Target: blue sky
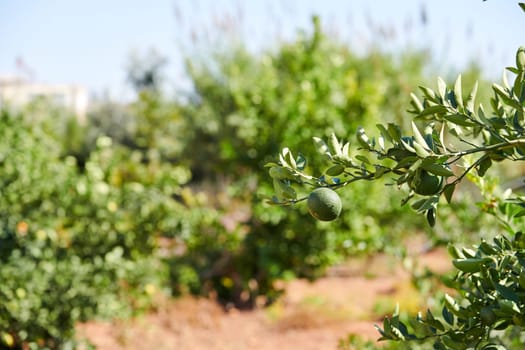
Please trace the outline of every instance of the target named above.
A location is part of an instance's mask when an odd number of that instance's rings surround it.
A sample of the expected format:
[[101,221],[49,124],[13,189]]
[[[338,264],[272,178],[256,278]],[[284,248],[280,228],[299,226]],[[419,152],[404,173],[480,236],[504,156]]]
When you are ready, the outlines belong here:
[[[201,38],[196,42],[218,44],[217,23],[235,23],[234,30],[253,50],[273,46],[276,38],[291,39],[299,29],[311,30],[310,20],[311,14],[319,14],[325,28],[351,44],[357,50],[362,50],[377,40],[376,33],[370,30],[370,20],[377,26],[396,29],[396,38],[381,43],[393,49],[401,49],[407,45],[431,48],[438,68],[448,72],[453,68],[459,69],[472,59],[477,59],[490,76],[498,79],[503,66],[513,64],[515,51],[518,46],[525,45],[525,14],[518,9],[517,1],[505,0],[397,0],[287,0],[251,0],[177,0],[97,0],[83,1],[61,0],[0,0],[0,75],[16,74],[16,60],[18,56],[35,72],[34,77],[37,81],[53,83],[75,83],[84,85],[94,92],[108,90],[114,98],[123,98],[130,93],[125,82],[125,67],[132,52],[144,53],[152,47],[169,59],[167,68],[170,84],[175,87],[183,83],[182,57],[193,49],[192,35]],[[421,25],[421,8],[426,8],[427,26]]]

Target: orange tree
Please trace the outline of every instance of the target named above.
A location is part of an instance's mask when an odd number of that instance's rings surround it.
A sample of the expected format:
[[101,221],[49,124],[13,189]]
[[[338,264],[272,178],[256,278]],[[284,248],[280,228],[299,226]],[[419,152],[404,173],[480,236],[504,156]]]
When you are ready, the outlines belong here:
[[[267,163],[276,193],[268,202],[280,205],[288,205],[306,201],[311,214],[318,219],[334,220],[339,213],[339,198],[335,192],[360,181],[374,181],[387,178],[390,185],[405,190],[407,194],[402,202],[425,216],[430,226],[435,226],[439,204],[453,201],[456,188],[464,179],[469,178],[479,185],[486,198],[482,209],[498,218],[506,232],[489,241],[483,240],[472,249],[449,245],[449,251],[458,272],[452,284],[456,292],[455,296],[445,295],[439,315],[429,311],[408,320],[402,320],[397,312],[384,320],[382,327],[377,327],[383,340],[391,340],[433,343],[434,349],[505,349],[521,338],[521,328],[525,323],[525,239],[524,233],[525,197],[508,190],[499,197],[487,189],[485,178],[488,171],[499,161],[521,162],[525,159],[525,47],[517,50],[515,67],[506,67],[515,79],[510,83],[505,73],[502,85],[494,83],[490,111],[476,102],[477,84],[465,94],[460,75],[453,86],[449,86],[439,77],[436,90],[421,86],[422,97],[411,94],[411,113],[414,117],[408,133],[395,123],[377,124],[378,137],[369,137],[364,128],[357,128],[355,143],[342,141],[333,134],[327,141],[314,136],[314,143],[328,165],[319,177],[305,171],[306,157],[300,154],[294,155],[288,147],[281,151],[278,162]],[[503,330],[512,333],[512,338],[503,336]],[[326,192],[323,196],[315,195],[320,188]],[[305,188],[315,189],[306,191],[304,196],[298,194]],[[525,4],[519,4],[525,11]]]
[[[407,210],[394,205],[399,199],[394,192],[385,198],[381,184],[356,184],[352,196],[355,200],[346,202],[346,210],[334,226],[319,222],[312,227],[308,212],[302,209],[285,211],[261,203],[258,196],[271,194],[274,188],[260,177],[260,168],[283,147],[282,140],[306,153],[316,151],[309,141],[318,129],[330,124],[323,137],[333,132],[339,137],[344,136],[345,127],[372,126],[382,115],[396,121],[403,114],[401,96],[422,79],[426,56],[418,52],[409,52],[397,59],[380,51],[370,51],[361,57],[339,41],[325,34],[318,19],[314,18],[312,31],[290,42],[279,43],[275,48],[252,54],[246,48],[235,46],[211,56],[211,60],[200,61],[191,56],[187,69],[194,89],[179,105],[188,131],[180,136],[187,141],[182,155],[192,171],[191,189],[209,194],[209,204],[229,222],[228,229],[187,237],[186,244],[189,259],[183,263],[173,263],[174,276],[187,275],[190,270],[199,276],[202,286],[212,285],[221,300],[251,307],[259,294],[267,297],[268,301],[274,300],[281,291],[276,288],[275,280],[294,276],[312,279],[320,275],[324,268],[339,261],[349,254],[363,253],[384,249],[384,235],[395,236],[403,231],[404,222],[399,222],[399,213]],[[322,164],[313,159],[309,165],[314,168]],[[184,265],[184,272],[177,271]],[[385,231],[381,224],[390,228]]]

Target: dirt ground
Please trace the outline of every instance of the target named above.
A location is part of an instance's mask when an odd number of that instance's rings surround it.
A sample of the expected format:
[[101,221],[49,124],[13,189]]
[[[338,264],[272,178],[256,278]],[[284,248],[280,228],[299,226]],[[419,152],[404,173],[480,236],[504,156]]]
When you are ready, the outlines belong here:
[[[100,350],[147,349],[170,350],[243,350],[247,349],[264,350],[337,350],[339,340],[351,334],[358,334],[366,339],[378,339],[378,334],[374,327],[374,323],[380,323],[383,315],[391,313],[397,302],[402,309],[413,311],[423,307],[424,303],[411,285],[409,276],[392,257],[379,256],[369,259],[357,259],[331,269],[327,276],[314,282],[297,280],[285,283],[286,293],[280,300],[270,307],[251,311],[225,310],[212,300],[202,298],[186,297],[175,300],[164,300],[158,311],[130,320],[107,323],[95,321],[78,326],[79,339],[88,339]],[[452,267],[445,251],[435,250],[414,256],[418,266],[426,266],[437,272],[444,272]]]

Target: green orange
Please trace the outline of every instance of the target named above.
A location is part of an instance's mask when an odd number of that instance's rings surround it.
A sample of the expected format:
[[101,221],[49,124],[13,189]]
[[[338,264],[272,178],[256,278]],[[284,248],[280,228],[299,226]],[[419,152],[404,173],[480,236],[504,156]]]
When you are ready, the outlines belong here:
[[425,196],[430,196],[436,194],[443,188],[444,182],[443,176],[439,176],[428,172],[422,169],[415,177],[411,182],[410,186],[417,194]]
[[339,196],[334,190],[325,187],[321,187],[316,189],[312,191],[308,197],[307,201],[307,205],[309,212],[312,216],[318,220],[323,221],[332,221],[336,219],[340,214],[342,209],[342,204],[341,200]]

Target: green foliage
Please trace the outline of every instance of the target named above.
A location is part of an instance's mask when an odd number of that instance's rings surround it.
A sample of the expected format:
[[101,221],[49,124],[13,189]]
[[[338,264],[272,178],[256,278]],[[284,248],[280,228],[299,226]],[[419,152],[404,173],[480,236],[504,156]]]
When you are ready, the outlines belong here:
[[383,339],[408,340],[434,340],[434,346],[440,349],[450,349],[465,348],[488,349],[492,346],[509,346],[509,340],[501,337],[501,331],[510,327],[521,327],[524,323],[523,309],[525,301],[523,297],[525,284],[525,267],[523,261],[525,242],[522,232],[518,232],[512,239],[501,236],[495,237],[492,243],[483,241],[474,249],[450,247],[449,251],[454,259],[453,264],[459,271],[451,286],[459,292],[459,297],[454,298],[445,294],[443,307],[439,316],[434,316],[430,310],[424,315],[420,315],[415,319],[410,319],[408,323],[401,321],[396,314],[391,318],[386,318],[380,331]]
[[[420,196],[410,192],[410,183],[415,184],[424,172],[453,180],[458,170],[449,163],[459,153],[440,141],[437,125],[427,130],[415,125],[412,137],[403,138],[393,123],[404,124],[405,97],[421,79],[429,58],[415,51],[396,58],[377,51],[360,56],[324,34],[316,18],[313,33],[256,55],[239,46],[215,55],[211,61],[188,60],[188,73],[195,89],[188,95],[171,102],[160,91],[162,59],[131,66],[129,77],[138,91],[136,100],[127,107],[103,102],[94,109],[85,125],[79,125],[63,111],[41,101],[17,115],[3,111],[0,120],[0,281],[0,345],[18,348],[73,348],[74,326],[77,322],[99,317],[125,317],[151,306],[154,294],[163,291],[173,294],[190,292],[218,296],[219,301],[249,308],[260,302],[271,303],[282,293],[276,281],[298,276],[313,279],[322,275],[324,269],[349,255],[401,249],[397,244],[410,226],[422,220],[407,214],[410,208],[397,206],[403,197],[394,191],[385,196],[384,185],[372,179],[394,175],[405,176],[398,184],[405,186],[411,200]],[[339,193],[344,207],[337,221],[329,223],[312,220],[305,206],[281,208],[269,205],[260,198],[288,205],[307,198],[313,187],[339,188],[351,184],[352,190]],[[504,217],[520,214],[502,205],[494,205],[490,183],[486,182],[486,209]],[[446,186],[429,197],[416,208],[423,212],[436,207],[439,195],[451,190]],[[382,141],[369,139],[363,131],[379,123],[387,125]],[[361,126],[358,140],[361,151],[346,141],[345,129]],[[283,148],[279,162],[269,164],[271,183],[260,177],[261,167]],[[515,157],[496,141],[487,152],[500,157]],[[306,160],[304,154],[321,151],[323,158]],[[328,124],[332,126],[312,143],[308,141]],[[459,221],[470,215],[455,210]],[[369,156],[370,152],[380,156],[378,164]],[[280,140],[286,140],[290,148],[283,147]],[[444,103],[447,99],[421,103]],[[291,152],[298,147],[303,154]]]
[[[356,55],[345,45],[328,37],[323,33],[318,19],[314,19],[314,32],[310,35],[302,34],[297,41],[281,44],[275,49],[254,54],[239,46],[217,53],[211,62],[188,61],[188,70],[194,89],[187,102],[182,104],[180,113],[188,126],[186,154],[191,154],[188,160],[193,174],[192,182],[198,188],[213,187],[213,198],[230,198],[215,204],[217,211],[227,214],[231,207],[249,208],[238,224],[240,231],[220,232],[217,240],[229,242],[236,234],[238,243],[223,261],[229,262],[213,272],[233,281],[230,297],[221,277],[214,279],[226,300],[237,300],[238,291],[246,290],[252,302],[259,295],[279,294],[273,287],[275,280],[287,276],[314,278],[320,275],[324,268],[351,254],[383,250],[390,237],[397,237],[404,232],[405,222],[398,221],[399,213],[408,211],[395,205],[402,199],[397,193],[385,197],[382,184],[356,184],[354,193],[341,195],[344,202],[353,204],[343,210],[339,220],[330,225],[313,222],[305,209],[281,211],[260,201],[274,191],[290,200],[309,193],[294,192],[288,184],[290,170],[283,166],[270,168],[275,180],[270,184],[258,175],[263,164],[282,147],[281,140],[286,140],[291,148],[299,147],[304,154],[315,151],[315,145],[306,141],[327,124],[332,126],[324,136],[334,135],[344,137],[346,128],[373,124],[385,120],[398,120],[403,113],[403,99],[413,81],[421,81],[426,57],[419,52],[411,52],[397,59],[380,52],[371,52],[363,56]],[[282,156],[304,171],[320,168],[322,161],[313,158],[307,165],[302,155],[289,153]],[[211,264],[217,259],[217,254],[201,250],[193,258]],[[206,274],[196,268],[204,283]],[[257,288],[245,287],[257,284]]]
[[182,218],[172,215],[183,207],[171,197],[189,177],[187,169],[160,163],[153,152],[149,152],[147,163],[142,155],[112,144],[108,137],[99,137],[95,151],[91,153],[83,168],[79,168],[74,158],[70,156],[62,157],[63,149],[57,139],[43,128],[45,124],[33,121],[27,122],[23,116],[10,114],[4,111],[0,118],[0,180],[2,191],[0,199],[0,240],[1,284],[0,333],[14,346],[29,346],[37,348],[60,348],[72,343],[75,323],[98,317],[125,317],[151,304],[151,296],[148,292],[165,284],[168,277],[167,268],[152,254],[157,248],[157,239],[162,235],[172,236],[178,233]]
[[[435,226],[440,198],[451,204],[456,189],[465,178],[469,178],[480,187],[483,200],[479,205],[483,211],[496,217],[511,238],[499,234],[490,245],[485,239],[473,249],[450,246],[449,250],[458,273],[448,286],[456,291],[456,296],[445,295],[438,316],[430,310],[404,321],[397,310],[393,316],[385,318],[382,327],[377,327],[381,335],[380,340],[395,340],[404,342],[399,346],[413,348],[423,343],[430,343],[434,349],[511,349],[522,340],[525,278],[524,237],[525,198],[509,189],[498,196],[486,173],[498,162],[505,160],[517,162],[524,160],[525,100],[525,83],[524,48],[519,48],[516,55],[516,66],[506,69],[516,77],[511,84],[504,73],[503,85],[492,84],[491,112],[486,112],[482,104],[476,103],[477,83],[465,93],[460,75],[451,88],[439,77],[436,90],[421,86],[422,99],[412,93],[409,112],[415,116],[410,126],[411,132],[406,135],[396,123],[378,123],[379,136],[370,138],[363,127],[357,128],[355,145],[340,141],[334,133],[327,141],[317,137],[313,138],[317,150],[329,164],[323,175],[312,175],[302,167],[297,166],[299,158],[294,159],[289,148],[284,148],[277,163],[268,163],[270,176],[279,183],[269,203],[281,205],[294,204],[307,198],[295,195],[301,187],[342,189],[357,182],[369,182],[388,177],[392,184],[406,192],[403,204],[409,203],[412,210],[424,215],[430,226]],[[375,348],[370,344],[351,337],[341,343],[341,347],[359,344],[363,347]],[[305,156],[301,154],[300,163],[306,162]]]

